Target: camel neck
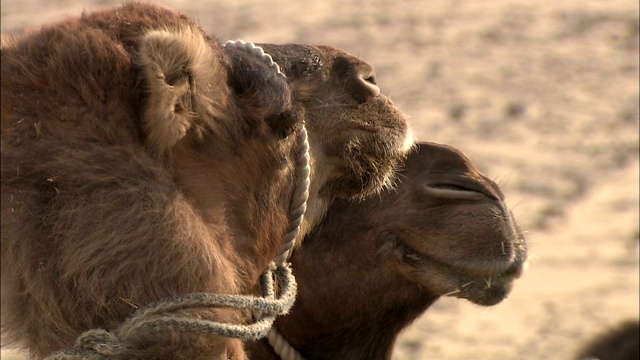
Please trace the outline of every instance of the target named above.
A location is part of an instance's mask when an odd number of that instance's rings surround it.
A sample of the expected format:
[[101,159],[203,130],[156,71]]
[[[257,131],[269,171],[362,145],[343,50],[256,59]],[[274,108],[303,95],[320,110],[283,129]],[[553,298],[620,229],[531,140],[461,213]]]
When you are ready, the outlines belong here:
[[[436,297],[425,294],[424,295],[393,307],[388,307],[375,312],[364,312],[356,316],[346,317],[329,325],[318,324],[313,315],[307,316],[294,310],[293,318],[285,316],[276,322],[278,329],[294,348],[300,352],[306,360],[334,358],[339,359],[372,359],[383,360],[391,358],[393,347],[399,333],[422,313],[435,301]],[[279,359],[265,338],[258,342],[247,346],[254,358],[262,358]],[[376,299],[371,299],[372,303],[376,303]]]
[[410,306],[400,306],[386,309],[377,314],[364,314],[359,317],[344,322],[330,332],[321,332],[317,334],[313,342],[306,342],[298,350],[304,354],[309,354],[306,359],[334,358],[347,359],[390,359],[395,342],[400,331],[407,326],[434,302],[426,299],[421,299]]

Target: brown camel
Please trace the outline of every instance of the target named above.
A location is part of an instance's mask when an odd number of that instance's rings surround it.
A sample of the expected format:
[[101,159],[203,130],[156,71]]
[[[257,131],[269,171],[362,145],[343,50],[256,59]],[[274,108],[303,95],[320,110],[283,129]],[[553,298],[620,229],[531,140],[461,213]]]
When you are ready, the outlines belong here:
[[[497,304],[509,294],[514,280],[521,275],[527,254],[524,238],[504,201],[504,197],[498,185],[482,174],[464,154],[453,148],[432,143],[419,143],[416,151],[411,153],[399,175],[400,180],[396,189],[358,203],[345,200],[334,201],[323,221],[306,238],[303,246],[294,253],[291,260],[299,285],[298,297],[290,313],[277,319],[274,326],[305,359],[389,359],[397,335],[441,296],[453,296],[486,306]],[[267,339],[247,345],[252,359],[279,359]]]
[[[36,359],[71,344],[82,331],[95,328],[114,329],[138,307],[169,296],[199,292],[240,295],[254,291],[259,277],[283,245],[292,193],[301,180],[295,177],[303,121],[307,123],[311,145],[311,183],[307,211],[301,236],[323,216],[323,210],[334,197],[358,197],[378,191],[390,181],[394,168],[409,148],[407,124],[400,112],[353,68],[371,68],[349,55],[329,48],[318,50],[323,57],[336,56],[323,88],[350,83],[350,97],[339,101],[344,111],[337,113],[330,108],[305,108],[314,94],[313,81],[299,90],[295,78],[326,69],[323,63],[308,64],[309,69],[286,79],[263,57],[236,47],[224,47],[186,16],[157,5],[129,1],[122,6],[69,19],[14,38],[3,37],[1,65],[2,313],[3,342],[23,347]],[[132,340],[118,357],[182,359],[246,358],[240,341],[216,336],[180,333],[169,329],[157,334],[143,334]],[[231,308],[204,309],[176,311],[183,316],[241,324],[251,319],[249,314]]]
[[578,352],[575,358],[577,360],[635,360],[640,358],[640,321],[636,320],[627,320],[620,323],[614,327],[603,332],[590,339]]

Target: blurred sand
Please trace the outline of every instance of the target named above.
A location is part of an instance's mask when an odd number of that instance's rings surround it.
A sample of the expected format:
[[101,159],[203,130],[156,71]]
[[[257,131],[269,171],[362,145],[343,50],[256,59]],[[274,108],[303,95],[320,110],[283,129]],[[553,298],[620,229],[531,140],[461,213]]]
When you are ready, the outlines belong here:
[[[410,118],[417,138],[450,144],[466,152],[486,174],[499,181],[520,224],[526,230],[532,256],[530,267],[507,300],[495,307],[484,308],[456,299],[442,299],[403,333],[397,345],[393,359],[568,359],[583,340],[622,320],[639,317],[639,274],[638,251],[639,217],[639,115],[638,2],[627,0],[527,1],[523,0],[473,1],[440,0],[430,1],[290,1],[174,1],[162,2],[197,18],[207,30],[224,40],[240,38],[256,42],[332,44],[363,58],[375,66],[380,86]],[[120,0],[73,1],[9,0],[1,2],[1,27],[3,33],[56,20],[107,5],[118,4]],[[21,359],[19,355],[3,350],[2,359]]]

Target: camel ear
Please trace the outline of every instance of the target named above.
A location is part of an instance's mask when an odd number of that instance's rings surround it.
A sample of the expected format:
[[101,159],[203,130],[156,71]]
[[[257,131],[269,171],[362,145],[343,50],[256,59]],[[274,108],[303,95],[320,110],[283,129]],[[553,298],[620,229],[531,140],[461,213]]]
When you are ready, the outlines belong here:
[[[196,29],[187,28],[173,31],[161,30],[150,31],[143,39],[139,49],[138,64],[141,68],[148,96],[142,115],[148,144],[158,157],[168,153],[178,141],[186,135],[189,130],[197,126],[195,116],[201,105],[211,109],[211,104],[222,103],[222,99],[203,99],[202,89],[208,93],[222,97],[228,92],[227,84],[211,84],[210,79],[220,79],[226,76],[222,64],[201,32]],[[200,94],[196,93],[199,85],[208,84],[200,87]],[[216,86],[222,86],[219,90],[212,88]]]

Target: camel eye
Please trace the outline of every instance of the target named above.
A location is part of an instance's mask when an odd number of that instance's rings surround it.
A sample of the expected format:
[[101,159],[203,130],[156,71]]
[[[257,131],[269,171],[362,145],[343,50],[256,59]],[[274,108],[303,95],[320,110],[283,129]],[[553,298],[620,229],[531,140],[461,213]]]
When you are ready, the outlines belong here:
[[292,126],[287,126],[283,128],[278,130],[277,132],[277,136],[281,139],[285,139],[290,136],[293,132],[294,131],[294,127]]
[[271,116],[267,118],[267,122],[278,138],[282,139],[286,138],[294,132],[296,123],[296,119],[294,114],[290,111],[287,111]]

